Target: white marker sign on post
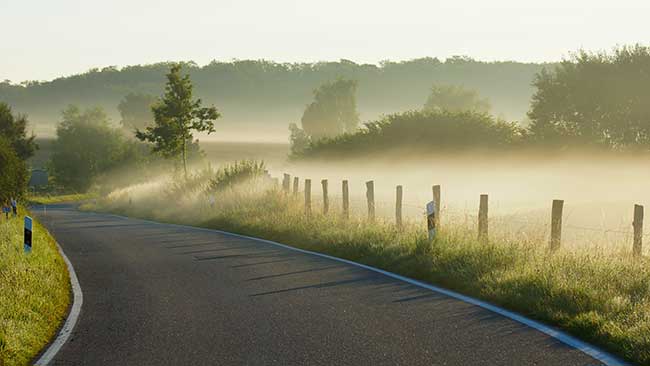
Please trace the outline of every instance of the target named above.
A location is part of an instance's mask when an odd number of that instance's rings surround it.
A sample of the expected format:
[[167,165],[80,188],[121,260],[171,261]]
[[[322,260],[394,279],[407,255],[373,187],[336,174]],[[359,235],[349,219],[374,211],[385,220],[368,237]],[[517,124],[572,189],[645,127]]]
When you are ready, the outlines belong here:
[[426,205],[427,217],[428,237],[431,242],[434,239],[436,230],[435,223],[435,201],[431,201]]
[[24,252],[26,253],[30,253],[32,248],[32,218],[28,216],[25,216],[24,221]]

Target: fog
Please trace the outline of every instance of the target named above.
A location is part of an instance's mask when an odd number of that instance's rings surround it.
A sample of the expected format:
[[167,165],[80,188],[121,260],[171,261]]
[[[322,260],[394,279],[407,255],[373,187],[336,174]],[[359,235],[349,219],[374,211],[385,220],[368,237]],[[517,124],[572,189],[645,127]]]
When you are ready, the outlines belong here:
[[650,171],[645,157],[620,156],[579,153],[548,156],[512,154],[490,155],[468,154],[460,156],[421,157],[405,156],[398,158],[367,158],[351,161],[289,162],[282,153],[284,145],[268,145],[265,152],[242,149],[234,155],[226,157],[213,148],[209,157],[215,167],[231,159],[265,157],[270,173],[281,180],[284,173],[290,174],[292,178],[299,177],[301,195],[306,177],[312,180],[312,196],[317,211],[322,199],[321,179],[328,179],[330,204],[335,209],[341,206],[341,181],[347,179],[349,183],[352,210],[362,217],[366,211],[365,182],[374,180],[377,214],[388,221],[393,220],[395,209],[395,190],[397,185],[403,185],[403,212],[409,220],[422,220],[426,203],[432,199],[432,185],[441,185],[443,223],[472,227],[476,225],[480,194],[489,194],[490,231],[495,233],[534,235],[541,239],[549,234],[552,199],[564,199],[563,230],[565,241],[575,244],[617,246],[631,244],[633,205],[650,203]]
[[[377,64],[363,64],[344,59],[337,62],[299,62],[288,64],[267,60],[235,60],[228,62],[216,61],[202,65],[188,62],[182,72],[190,74],[194,87],[194,96],[202,99],[204,104],[217,106],[222,116],[215,124],[216,132],[209,136],[198,136],[207,140],[286,142],[289,123],[299,124],[305,108],[313,99],[313,91],[322,84],[340,77],[358,81],[356,104],[361,122],[375,121],[385,114],[422,108],[434,84],[458,85],[477,92],[481,97],[490,100],[492,114],[514,121],[524,121],[534,89],[532,85],[535,75],[545,67],[553,68],[554,64],[533,64],[507,61],[487,62],[459,56],[439,59],[432,56],[409,60],[383,61]],[[0,83],[0,100],[9,103],[16,113],[27,114],[31,129],[41,138],[53,137],[62,112],[68,105],[76,105],[81,108],[102,107],[116,127],[122,120],[117,106],[130,93],[140,93],[159,97],[164,89],[165,75],[169,70],[169,64],[159,63],[146,65],[112,66],[98,65],[95,69],[48,81],[35,81],[22,84]]]
[[[441,217],[443,226],[476,230],[480,194],[489,194],[490,237],[518,241],[533,241],[542,245],[548,241],[552,199],[564,199],[563,224],[563,245],[570,248],[629,251],[632,243],[632,217],[634,204],[650,204],[650,172],[647,168],[647,159],[643,158],[587,154],[574,154],[549,157],[539,156],[467,154],[462,156],[379,158],[367,158],[355,161],[290,162],[287,158],[288,145],[279,144],[206,143],[204,148],[208,154],[207,162],[214,168],[242,159],[264,159],[271,175],[281,181],[284,173],[291,174],[291,187],[295,176],[300,178],[298,199],[303,199],[304,178],[312,179],[312,209],[317,212],[322,209],[322,195],[321,180],[328,179],[330,210],[334,215],[342,209],[341,180],[349,180],[351,215],[361,218],[367,216],[366,181],[374,181],[376,211],[379,220],[393,223],[395,215],[395,190],[397,185],[403,185],[403,214],[406,220],[424,226],[425,205],[432,199],[432,185],[441,185]],[[171,176],[162,173],[143,181],[137,172],[126,172],[130,177],[121,177],[121,182],[138,181],[135,185],[118,189],[112,193],[113,198],[123,195],[139,202],[155,199]],[[194,190],[178,200],[188,203],[203,197]],[[193,168],[195,172],[205,167],[203,163]]]

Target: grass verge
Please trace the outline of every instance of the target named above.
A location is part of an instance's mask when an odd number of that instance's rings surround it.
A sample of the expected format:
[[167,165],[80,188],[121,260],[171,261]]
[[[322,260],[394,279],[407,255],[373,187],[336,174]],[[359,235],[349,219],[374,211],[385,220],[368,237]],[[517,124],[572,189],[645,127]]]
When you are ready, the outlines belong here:
[[546,242],[520,237],[494,235],[488,243],[477,241],[475,230],[446,223],[433,243],[429,242],[421,223],[410,224],[400,230],[392,224],[380,220],[370,223],[358,219],[344,220],[335,211],[326,216],[315,212],[305,216],[302,203],[273,190],[242,194],[233,192],[220,194],[216,207],[208,207],[202,197],[175,199],[175,205],[165,205],[171,198],[147,185],[143,189],[149,196],[140,196],[135,192],[123,192],[85,208],[113,212],[161,221],[203,226],[273,240],[304,249],[320,252],[366,264],[457,291],[498,305],[563,329],[579,338],[602,347],[636,364],[650,364],[650,260],[635,260],[623,252],[564,250],[549,254]]
[[28,364],[54,336],[61,322],[65,319],[70,301],[70,284],[66,265],[59,253],[55,241],[43,226],[34,219],[33,236],[33,251],[26,255],[23,251],[23,216],[28,213],[21,207],[17,218],[6,219],[3,214],[0,221],[0,365],[21,365]]
[[83,193],[81,194],[76,194],[54,195],[31,195],[27,197],[27,201],[31,204],[53,204],[65,202],[74,202],[86,200],[91,199],[97,197],[97,195],[93,193]]

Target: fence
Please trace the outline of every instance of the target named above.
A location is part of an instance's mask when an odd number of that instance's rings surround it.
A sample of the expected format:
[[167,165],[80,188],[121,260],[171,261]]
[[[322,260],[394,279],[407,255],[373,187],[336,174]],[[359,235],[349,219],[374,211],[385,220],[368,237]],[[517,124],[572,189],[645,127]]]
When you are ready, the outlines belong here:
[[[416,211],[422,219],[423,230],[427,227],[424,219],[426,215],[426,202],[417,203],[404,201],[404,187],[400,185],[395,186],[395,202],[376,201],[375,192],[375,184],[373,180],[365,182],[365,200],[350,198],[350,185],[348,180],[341,180],[341,195],[332,194],[328,179],[321,180],[321,193],[312,195],[311,179],[304,179],[304,205],[306,214],[311,214],[314,201],[321,204],[323,214],[330,214],[333,200],[340,202],[340,214],[345,219],[350,219],[350,213],[355,206],[358,211],[356,216],[364,216],[360,207],[366,208],[365,218],[372,223],[377,219],[377,207],[394,208],[394,224],[399,228],[404,227],[404,212],[405,208]],[[556,200],[551,201],[550,212],[548,246],[550,251],[556,251],[562,247],[562,239],[563,229],[580,230],[606,234],[616,233],[624,235],[626,241],[632,238],[632,253],[635,258],[641,257],[643,252],[643,227],[644,209],[642,205],[635,204],[633,208],[633,220],[630,226],[631,230],[617,230],[575,225],[569,225],[563,222],[564,200]],[[482,194],[478,197],[479,203],[479,209],[475,216],[470,214],[466,211],[460,214],[456,211],[456,219],[463,215],[466,223],[471,222],[477,229],[477,238],[482,242],[490,242],[490,233],[489,198],[488,194]],[[431,191],[435,209],[434,217],[435,227],[439,228],[441,224],[443,215],[452,215],[452,211],[442,205],[442,189],[440,185],[433,185]],[[521,225],[531,225],[528,221],[518,219],[515,214],[510,217],[504,217],[510,224]],[[289,183],[291,178],[290,174],[284,174],[282,189],[286,194],[290,194]],[[299,178],[294,176],[293,185],[293,195],[297,197],[299,188]]]

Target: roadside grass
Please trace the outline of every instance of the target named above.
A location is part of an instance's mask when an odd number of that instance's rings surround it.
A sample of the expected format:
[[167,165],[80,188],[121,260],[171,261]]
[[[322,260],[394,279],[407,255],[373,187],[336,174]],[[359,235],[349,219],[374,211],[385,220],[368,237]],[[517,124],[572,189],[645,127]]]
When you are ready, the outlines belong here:
[[74,202],[86,200],[91,199],[97,197],[97,195],[93,193],[81,193],[77,194],[53,195],[31,195],[27,196],[27,202],[31,204],[53,204],[65,202]]
[[327,215],[319,214],[316,206],[311,215],[305,215],[302,200],[288,197],[276,190],[253,189],[220,193],[216,207],[209,207],[200,196],[176,200],[174,205],[164,204],[170,200],[146,187],[146,195],[125,191],[85,206],[85,209],[112,212],[156,220],[213,228],[266,239],[359,262],[447,288],[482,299],[560,328],[584,340],[608,350],[636,364],[650,364],[650,261],[646,258],[634,260],[626,250],[610,251],[604,250],[562,249],[554,254],[547,251],[548,244],[538,237],[494,232],[488,243],[478,241],[475,232],[466,226],[445,223],[434,242],[429,242],[421,222],[409,222],[401,230],[390,222],[379,219],[372,223],[356,218],[344,220],[336,210]]
[[54,240],[44,227],[34,219],[33,236],[33,248],[31,253],[27,255],[23,252],[23,216],[29,213],[21,207],[17,218],[6,219],[4,215],[0,218],[0,365],[24,365],[29,363],[53,337],[67,314],[70,298],[70,284],[66,265],[59,253]]

